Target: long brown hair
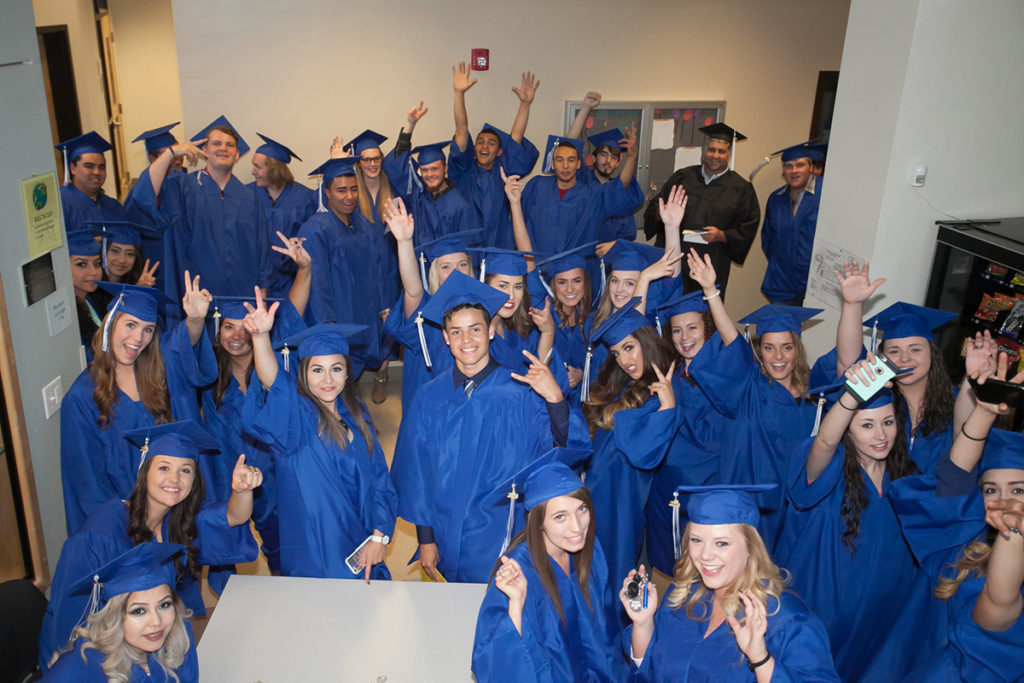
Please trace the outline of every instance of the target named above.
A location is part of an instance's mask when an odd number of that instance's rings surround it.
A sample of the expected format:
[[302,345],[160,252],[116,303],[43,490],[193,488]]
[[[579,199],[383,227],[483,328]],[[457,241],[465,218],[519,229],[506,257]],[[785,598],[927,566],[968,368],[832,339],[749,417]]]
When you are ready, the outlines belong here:
[[[810,369],[807,359],[806,350],[799,335],[789,331],[790,335],[796,351],[796,355],[792,375],[792,384],[798,395],[804,394],[808,388]],[[765,368],[760,348],[760,336],[752,336],[750,344],[761,367],[761,373],[770,378]]]
[[[522,338],[526,338],[534,328],[533,322],[529,315],[529,310],[531,306],[531,298],[526,283],[526,277],[522,278],[523,295],[518,307],[509,319],[501,319],[504,326],[508,329],[512,330]],[[490,273],[485,276],[485,283],[490,285],[494,277],[498,277],[499,273]]]
[[[926,436],[947,429],[953,418],[955,398],[951,380],[940,351],[933,342],[929,342],[931,358],[929,371],[926,378],[925,396],[920,419],[914,433]],[[898,382],[894,382],[893,391],[897,398],[897,417],[899,421],[906,422],[909,415],[909,407]]]
[[[363,178],[361,167],[357,163],[355,176],[357,181],[358,191],[359,210],[363,217],[373,223],[373,198],[368,189]],[[379,176],[380,184],[378,192],[378,197],[377,206],[383,206],[394,197],[393,189],[387,176],[382,170]]]
[[[213,396],[215,405],[219,408],[223,402],[223,398],[233,378],[232,365],[232,356],[221,345],[219,332],[213,343],[213,347],[218,367],[218,376],[213,388]],[[252,373],[254,369],[254,360],[250,351],[248,366],[245,375],[247,387],[250,382]]]
[[598,429],[609,430],[614,427],[614,416],[617,411],[638,408],[650,397],[649,385],[658,380],[653,365],[666,373],[676,354],[672,345],[657,335],[656,331],[647,324],[632,333],[639,343],[643,357],[643,374],[639,380],[631,383],[631,378],[618,364],[613,354],[609,355],[599,371],[597,380],[590,389],[590,397],[582,406],[592,438]]
[[[582,292],[579,301],[574,308],[576,325],[581,327],[592,311],[592,293],[590,277],[585,268],[580,268],[582,275]],[[553,309],[558,316],[560,321],[559,327],[568,327],[570,318],[570,311],[566,309],[556,295],[553,295]],[[556,291],[554,281],[560,273],[555,273],[551,280],[552,292]]]
[[[156,330],[150,343],[140,353],[134,365],[135,375],[142,404],[154,418],[157,425],[172,421],[171,405],[164,364],[159,342],[159,330]],[[120,398],[120,390],[116,383],[116,361],[113,354],[102,351],[103,328],[102,324],[94,334],[92,341],[93,360],[87,369],[95,386],[93,397],[101,416],[96,420],[101,428],[109,426],[113,406]],[[112,335],[124,314],[117,312],[109,328]]]
[[[205,486],[197,460],[194,461],[194,477],[192,487],[185,499],[170,509],[168,538],[161,539],[165,542],[180,544],[186,547],[186,562],[183,567],[180,560],[176,558],[175,563],[178,583],[184,578],[186,572],[198,581],[202,574],[198,562],[198,548],[194,545],[198,535],[196,519],[205,498]],[[147,523],[149,513],[148,476],[153,460],[151,456],[139,467],[135,485],[129,499],[129,516],[128,535],[133,546],[145,542],[156,540]]]
[[[565,619],[555,577],[546,547],[543,528],[548,500],[533,507],[527,515],[525,529],[513,539],[506,554],[516,547],[526,543],[535,569],[547,594],[554,604],[564,626]],[[589,579],[591,571],[595,533],[594,509],[589,491],[586,486],[566,495],[582,502],[590,511],[590,521],[583,546],[577,553],[571,553],[578,583],[589,608],[592,612],[594,608],[589,591]],[[490,581],[493,581],[495,573],[501,564],[500,557],[492,570]]]
[[[298,372],[298,393],[311,401],[317,410],[318,416],[317,424],[318,436],[325,441],[332,441],[342,450],[347,450],[350,441],[346,426],[329,411],[309,390],[307,378],[308,369],[312,356],[306,356],[300,362]],[[356,395],[354,379],[351,375],[351,363],[348,356],[343,355],[346,366],[346,381],[340,395],[346,408],[356,424],[365,441],[368,455],[372,457],[374,449],[374,433],[367,420],[365,408]]]
[[283,189],[286,186],[294,183],[294,177],[291,170],[287,164],[277,159],[267,156],[265,164],[267,173],[266,177],[268,184],[275,188],[279,187]]

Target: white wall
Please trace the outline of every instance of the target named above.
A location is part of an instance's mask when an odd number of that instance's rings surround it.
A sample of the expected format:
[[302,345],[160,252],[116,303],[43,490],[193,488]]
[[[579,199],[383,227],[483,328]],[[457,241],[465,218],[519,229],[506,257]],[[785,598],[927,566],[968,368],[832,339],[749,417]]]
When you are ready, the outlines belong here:
[[[527,136],[537,142],[562,129],[565,100],[580,99],[588,89],[600,90],[607,100],[727,100],[727,120],[751,138],[738,145],[738,171],[745,175],[769,152],[807,139],[819,70],[838,69],[849,0],[789,0],[767,3],[756,0],[640,0],[628,3],[599,0],[525,1],[515,2],[448,0],[439,4],[402,0],[374,3],[305,0],[298,3],[173,1],[184,123],[189,136],[223,112],[253,145],[257,130],[287,144],[304,159],[292,168],[299,177],[326,159],[334,135],[348,138],[369,127],[395,137],[409,108],[422,99],[432,109],[416,131],[417,143],[450,139],[453,130],[450,65],[468,59],[471,47],[489,47],[492,67],[468,95],[469,122],[474,131],[486,121],[507,129],[519,103],[510,90],[523,70],[536,71],[541,81]],[[764,303],[758,291],[765,264],[756,245],[746,267],[734,272],[729,304],[736,316]],[[758,174],[756,186],[761,202],[781,182],[777,163]],[[247,176],[251,166],[243,159],[237,174]]]
[[[820,210],[817,235],[872,260],[872,275],[889,279],[868,311],[879,310],[896,299],[923,304],[934,249],[935,221],[951,215],[963,218],[1024,216],[1024,195],[1019,188],[1024,172],[1024,136],[1019,131],[1024,89],[1019,67],[1024,63],[1024,46],[1019,35],[1024,23],[1024,4],[1016,0],[984,0],[967,4],[951,0],[852,0],[828,162],[827,187]],[[820,351],[834,344],[834,325],[839,312],[829,309],[825,323],[807,333],[810,347]],[[916,163],[928,164],[927,185],[918,191],[908,185]]]
[[[41,388],[57,375],[61,375],[66,390],[79,373],[77,325],[73,325],[55,337],[50,337],[43,303],[25,307],[20,280],[20,267],[28,258],[28,245],[21,193],[21,179],[55,170],[41,69],[35,33],[31,0],[10,0],[4,4],[3,20],[0,24],[0,63],[30,59],[32,64],[0,68],[0,122],[0,149],[4,149],[4,162],[0,167],[0,213],[6,217],[3,228],[3,247],[0,251],[0,269],[8,319],[1,321],[10,329],[21,397],[21,407],[26,425],[45,542],[51,570],[55,564],[65,535],[65,527],[59,469],[60,436],[58,415],[44,419]],[[57,286],[66,290],[69,301],[73,302],[68,254],[65,246],[52,252]]]

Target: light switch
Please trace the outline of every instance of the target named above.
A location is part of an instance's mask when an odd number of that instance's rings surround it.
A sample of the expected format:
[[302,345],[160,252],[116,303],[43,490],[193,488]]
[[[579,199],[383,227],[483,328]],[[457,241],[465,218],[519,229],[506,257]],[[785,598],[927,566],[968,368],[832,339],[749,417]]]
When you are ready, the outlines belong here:
[[61,401],[63,394],[62,380],[61,376],[58,376],[42,388],[45,418],[48,419],[59,410]]

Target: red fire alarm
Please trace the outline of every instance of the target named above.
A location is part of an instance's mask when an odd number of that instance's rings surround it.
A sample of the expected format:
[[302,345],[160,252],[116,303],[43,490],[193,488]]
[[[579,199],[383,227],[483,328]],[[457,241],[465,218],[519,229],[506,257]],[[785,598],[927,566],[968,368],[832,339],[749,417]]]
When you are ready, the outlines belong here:
[[471,58],[470,62],[471,66],[471,70],[481,71],[485,71],[489,69],[489,49],[481,48],[476,48],[471,50]]

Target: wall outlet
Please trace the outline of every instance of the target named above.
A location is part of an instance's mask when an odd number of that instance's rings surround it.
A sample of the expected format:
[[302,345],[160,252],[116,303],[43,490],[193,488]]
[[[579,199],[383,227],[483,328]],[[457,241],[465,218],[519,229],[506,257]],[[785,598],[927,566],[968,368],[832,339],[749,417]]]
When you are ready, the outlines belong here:
[[62,380],[61,376],[58,376],[42,388],[45,418],[48,419],[59,410],[63,394]]

